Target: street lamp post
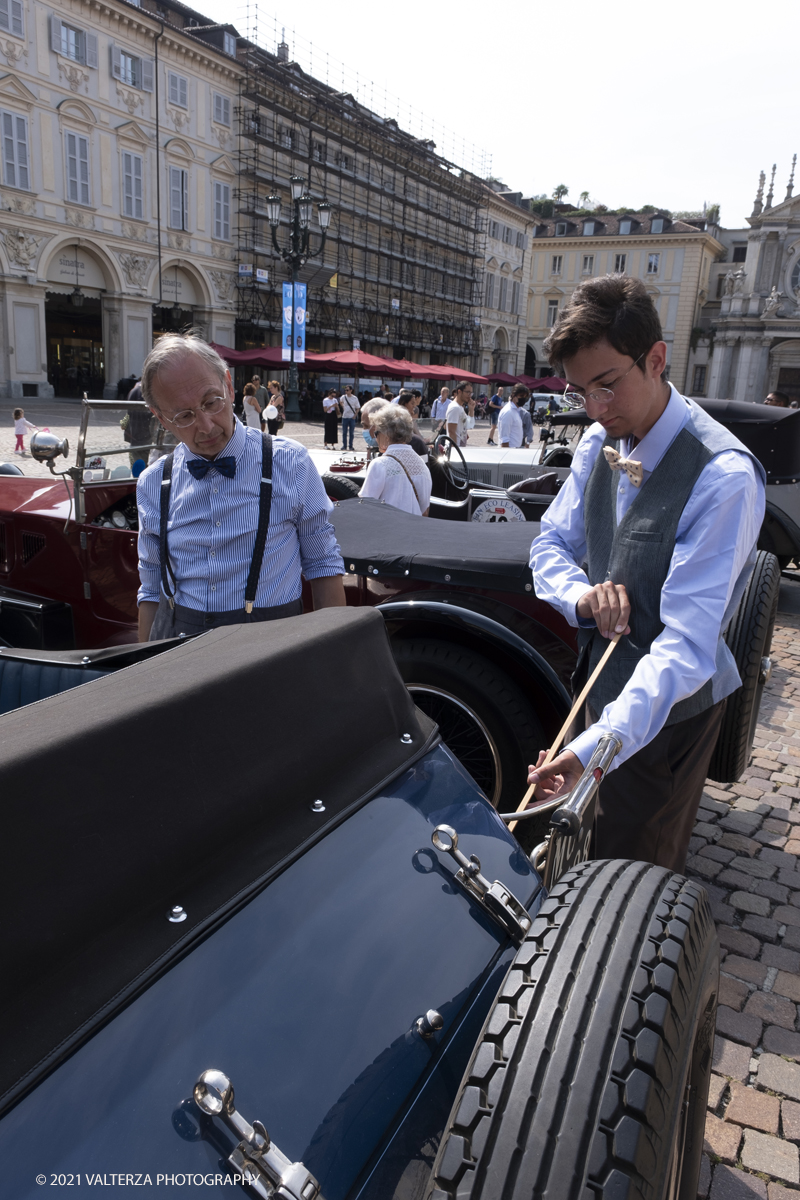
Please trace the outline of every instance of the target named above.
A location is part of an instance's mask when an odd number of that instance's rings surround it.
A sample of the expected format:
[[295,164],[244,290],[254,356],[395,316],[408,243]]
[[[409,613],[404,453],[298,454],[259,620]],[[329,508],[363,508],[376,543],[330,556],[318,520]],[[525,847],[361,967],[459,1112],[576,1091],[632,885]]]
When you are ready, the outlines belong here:
[[292,176],[289,181],[293,206],[290,248],[283,248],[278,244],[277,231],[280,221],[282,200],[277,194],[267,198],[267,211],[275,252],[291,267],[292,299],[291,340],[288,393],[287,397],[286,416],[289,421],[300,421],[298,374],[295,359],[295,287],[300,269],[310,257],[321,255],[324,248],[331,215],[331,205],[324,200],[318,204],[318,218],[322,232],[320,244],[314,255],[310,248],[310,227],[313,211],[313,200],[307,192],[304,177]]

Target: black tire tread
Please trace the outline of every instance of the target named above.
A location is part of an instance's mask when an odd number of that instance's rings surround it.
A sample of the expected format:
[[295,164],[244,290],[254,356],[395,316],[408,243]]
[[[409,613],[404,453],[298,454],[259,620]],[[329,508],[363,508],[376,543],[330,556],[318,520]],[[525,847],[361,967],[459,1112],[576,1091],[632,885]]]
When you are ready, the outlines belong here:
[[357,497],[359,494],[361,485],[344,475],[339,475],[329,472],[325,472],[321,476],[325,491],[329,498],[335,501],[341,501]]
[[718,782],[730,783],[739,780],[749,760],[754,730],[763,689],[759,682],[761,658],[769,653],[776,616],[781,574],[777,558],[769,552],[760,551],[741,600],[725,634],[725,639],[736,661],[743,681],[741,687],[728,697],[724,718],[708,770],[708,777]]
[[[468,1066],[432,1171],[430,1200],[522,1200],[526,1198],[654,1200],[660,1193],[652,1177],[654,1160],[667,1158],[673,1130],[663,1129],[669,1090],[685,1065],[690,1030],[692,981],[718,952],[706,893],[699,885],[646,863],[584,862],[563,876],[543,905],[506,978]],[[709,1057],[713,1034],[714,1004],[705,1018]],[[580,1082],[573,1086],[580,1065]]]

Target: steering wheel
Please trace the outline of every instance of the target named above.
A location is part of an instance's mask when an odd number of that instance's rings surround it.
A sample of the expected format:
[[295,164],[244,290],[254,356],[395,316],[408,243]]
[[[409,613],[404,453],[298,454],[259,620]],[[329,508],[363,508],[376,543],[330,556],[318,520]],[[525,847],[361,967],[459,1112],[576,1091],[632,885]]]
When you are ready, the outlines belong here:
[[[439,434],[434,441],[434,447],[446,478],[451,485],[458,490],[464,491],[469,489],[470,483],[466,461],[460,448],[454,440],[447,434]],[[463,467],[463,478],[459,477],[455,472],[450,461],[453,448],[457,452]]]

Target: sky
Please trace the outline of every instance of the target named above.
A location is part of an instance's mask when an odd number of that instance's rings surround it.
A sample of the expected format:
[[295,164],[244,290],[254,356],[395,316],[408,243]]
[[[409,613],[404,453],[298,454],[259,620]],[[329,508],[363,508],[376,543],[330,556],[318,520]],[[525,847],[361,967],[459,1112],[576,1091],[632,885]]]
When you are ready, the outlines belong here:
[[487,174],[490,159],[472,152],[473,145],[490,157],[491,174],[525,195],[549,194],[562,182],[577,205],[582,192],[611,209],[653,204],[674,211],[701,210],[704,202],[721,204],[721,224],[741,228],[752,209],[759,173],[777,163],[775,203],[784,199],[793,154],[800,149],[796,94],[800,6],[796,0],[773,0],[761,10],[739,1],[614,6],[583,0],[563,5],[537,5],[524,0],[489,3],[406,0],[400,5],[353,0],[343,4],[311,0],[290,7],[285,0],[193,0],[199,10],[216,20],[235,22],[239,32],[273,51],[282,25],[295,60],[325,82],[354,93],[378,112],[395,116],[410,133],[434,137],[440,154]]

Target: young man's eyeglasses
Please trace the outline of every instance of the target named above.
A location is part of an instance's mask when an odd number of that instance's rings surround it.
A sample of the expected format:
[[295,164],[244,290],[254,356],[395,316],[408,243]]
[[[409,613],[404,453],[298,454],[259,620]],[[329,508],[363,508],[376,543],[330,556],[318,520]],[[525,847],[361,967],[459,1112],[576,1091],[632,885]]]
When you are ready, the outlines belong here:
[[198,409],[189,409],[180,411],[173,417],[168,417],[164,415],[164,419],[168,421],[178,428],[186,428],[195,423],[198,411],[207,416],[212,416],[221,412],[227,403],[227,398],[223,396],[214,396],[202,402]]
[[584,407],[587,400],[597,404],[607,406],[611,404],[614,398],[614,390],[622,381],[644,357],[644,353],[634,361],[631,367],[620,376],[609,386],[596,389],[584,395],[574,391],[566,390],[562,397],[565,404],[572,409],[579,409]]

